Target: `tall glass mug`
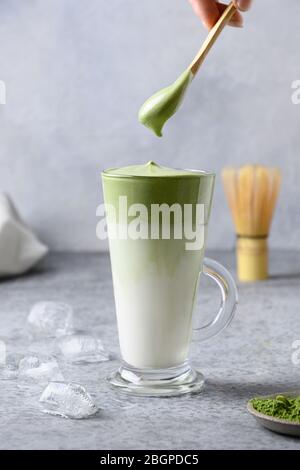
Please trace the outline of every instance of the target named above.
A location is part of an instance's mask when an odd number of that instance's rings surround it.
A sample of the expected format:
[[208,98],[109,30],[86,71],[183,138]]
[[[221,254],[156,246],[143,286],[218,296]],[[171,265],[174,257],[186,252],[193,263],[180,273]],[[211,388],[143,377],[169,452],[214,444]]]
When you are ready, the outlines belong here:
[[200,390],[204,382],[202,374],[191,367],[188,357],[192,334],[192,318],[201,272],[216,281],[221,291],[221,306],[213,320],[195,332],[201,341],[210,338],[225,328],[233,317],[237,302],[237,292],[235,284],[229,272],[217,262],[203,256],[214,186],[215,174],[206,171],[178,170],[162,167],[152,162],[145,165],[131,166],[103,171],[102,176],[113,281],[122,364],[108,379],[112,385],[134,395],[159,396],[172,396]]

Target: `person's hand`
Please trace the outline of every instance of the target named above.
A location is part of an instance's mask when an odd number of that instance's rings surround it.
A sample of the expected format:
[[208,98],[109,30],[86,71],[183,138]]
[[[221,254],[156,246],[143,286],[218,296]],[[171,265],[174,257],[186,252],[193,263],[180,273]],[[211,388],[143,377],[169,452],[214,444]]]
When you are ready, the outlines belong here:
[[[228,5],[220,3],[215,0],[189,0],[197,16],[201,19],[203,23],[208,29],[212,28]],[[252,0],[234,0],[234,2],[239,11],[237,12],[234,15],[229,23],[231,26],[242,27],[243,23],[243,18],[240,11],[246,11],[251,7]]]

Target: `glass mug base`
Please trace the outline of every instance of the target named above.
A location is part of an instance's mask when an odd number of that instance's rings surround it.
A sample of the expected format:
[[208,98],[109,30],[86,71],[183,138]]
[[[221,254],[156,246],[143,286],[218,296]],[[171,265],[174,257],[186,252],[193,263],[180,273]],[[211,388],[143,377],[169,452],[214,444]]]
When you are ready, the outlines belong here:
[[140,369],[134,368],[125,363],[122,364],[119,369],[111,374],[107,379],[110,385],[124,393],[136,396],[161,397],[168,397],[181,395],[189,393],[197,393],[202,389],[205,381],[203,376],[187,362],[179,366],[166,369]]

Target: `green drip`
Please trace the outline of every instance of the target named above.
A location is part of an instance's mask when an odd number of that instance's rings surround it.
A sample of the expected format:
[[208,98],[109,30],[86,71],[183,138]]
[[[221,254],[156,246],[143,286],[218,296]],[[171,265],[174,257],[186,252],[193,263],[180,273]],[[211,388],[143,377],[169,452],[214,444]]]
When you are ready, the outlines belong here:
[[182,102],[186,91],[193,78],[192,72],[188,69],[173,83],[169,86],[159,91],[146,100],[146,101],[141,107],[139,113],[139,121],[144,125],[152,130],[158,137],[162,137],[162,129],[167,120],[174,115]]
[[282,395],[278,395],[275,399],[268,399],[258,398],[254,399],[250,402],[255,410],[259,412],[268,416],[293,422],[300,422],[300,396],[294,398],[290,398]]

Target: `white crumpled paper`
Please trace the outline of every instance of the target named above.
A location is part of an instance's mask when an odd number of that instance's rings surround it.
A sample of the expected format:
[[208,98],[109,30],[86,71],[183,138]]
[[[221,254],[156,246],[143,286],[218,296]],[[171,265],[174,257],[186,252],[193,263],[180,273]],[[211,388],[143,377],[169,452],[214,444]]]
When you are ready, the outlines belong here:
[[48,248],[38,240],[34,234],[21,219],[13,203],[7,194],[0,193],[0,277],[5,277],[24,273],[37,263],[48,251]]

